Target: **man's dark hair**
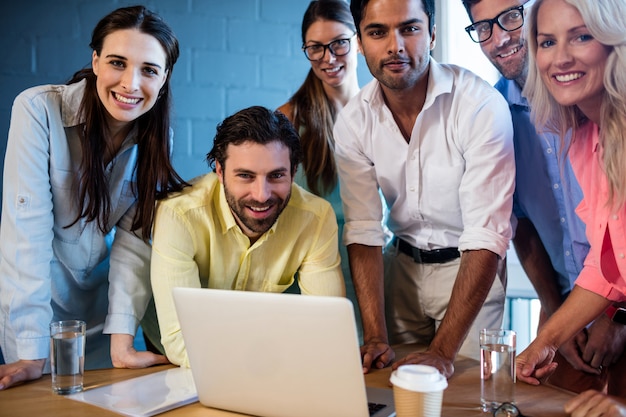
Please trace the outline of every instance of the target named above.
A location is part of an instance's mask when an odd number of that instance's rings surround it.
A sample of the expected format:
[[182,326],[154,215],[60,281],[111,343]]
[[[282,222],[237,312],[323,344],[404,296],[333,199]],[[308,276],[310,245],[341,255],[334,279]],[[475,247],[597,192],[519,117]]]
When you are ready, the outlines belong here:
[[254,106],[242,110],[228,117],[217,126],[213,147],[206,157],[210,167],[215,170],[216,161],[224,168],[227,157],[227,149],[230,144],[237,146],[246,142],[252,142],[264,145],[277,141],[285,145],[289,150],[292,176],[302,159],[302,153],[299,135],[285,115],[278,111],[274,111],[260,106]]
[[[361,38],[360,26],[361,20],[362,22],[363,13],[370,0],[351,0],[350,4],[350,8],[353,16],[357,32],[358,37]],[[435,4],[434,0],[421,0],[422,2],[423,8],[429,20],[429,34],[433,33],[435,22]]]
[[481,1],[482,0],[462,0],[462,2],[464,6],[471,21],[472,22],[474,22],[474,20],[471,13],[471,7],[475,5]]

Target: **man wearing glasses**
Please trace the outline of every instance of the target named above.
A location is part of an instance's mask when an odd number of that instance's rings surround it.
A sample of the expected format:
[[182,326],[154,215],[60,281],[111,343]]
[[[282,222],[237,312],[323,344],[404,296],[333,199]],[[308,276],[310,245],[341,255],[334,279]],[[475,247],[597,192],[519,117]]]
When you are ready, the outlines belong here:
[[[462,0],[473,24],[465,28],[472,40],[480,45],[483,52],[503,76],[495,86],[508,101],[514,126],[514,141],[517,172],[514,199],[514,213],[518,220],[513,243],[523,267],[538,294],[542,308],[540,324],[556,310],[570,291],[581,269],[589,247],[585,234],[585,226],[574,211],[582,198],[582,194],[567,158],[563,158],[562,147],[558,135],[537,133],[531,121],[529,104],[521,94],[527,76],[528,60],[523,26],[524,18],[533,1],[515,0]],[[555,359],[559,364],[557,371],[550,379],[550,383],[578,392],[591,388],[603,389],[608,371],[600,365],[622,356],[626,342],[626,326],[612,322],[609,317],[603,315],[569,343],[561,348]]]
[[[448,377],[454,373],[453,362],[457,354],[479,358],[479,328],[501,326],[505,296],[504,277],[500,269],[511,235],[510,221],[514,180],[514,160],[510,114],[501,95],[477,76],[461,68],[437,63],[429,55],[435,44],[434,0],[351,0],[360,49],[374,78],[343,108],[334,126],[335,150],[345,217],[344,242],[348,247],[350,266],[363,320],[364,342],[362,350],[364,372],[388,365],[395,356],[389,344],[418,342],[429,346],[425,352],[414,352],[394,364],[421,363],[435,366]],[[381,222],[383,215],[379,190],[390,209],[386,224],[395,237],[387,244]]]

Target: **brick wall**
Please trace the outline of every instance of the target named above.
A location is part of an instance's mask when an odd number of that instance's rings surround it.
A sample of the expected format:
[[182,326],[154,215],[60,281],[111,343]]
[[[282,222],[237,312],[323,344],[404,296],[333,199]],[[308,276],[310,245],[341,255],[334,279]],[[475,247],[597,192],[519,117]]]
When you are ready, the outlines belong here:
[[[173,71],[175,149],[174,165],[184,178],[188,179],[208,171],[204,158],[210,147],[216,124],[227,116],[244,107],[259,105],[275,108],[284,103],[303,81],[309,66],[300,49],[300,22],[309,0],[147,0],[144,4],[161,15],[177,34],[181,47],[181,55]],[[0,48],[1,52],[0,79],[0,155],[4,156],[12,102],[19,92],[33,85],[65,82],[76,70],[90,64],[91,54],[88,45],[93,28],[99,19],[117,7],[138,4],[134,1],[96,0],[17,0],[0,4]],[[359,75],[361,85],[372,79],[363,60],[360,56]]]

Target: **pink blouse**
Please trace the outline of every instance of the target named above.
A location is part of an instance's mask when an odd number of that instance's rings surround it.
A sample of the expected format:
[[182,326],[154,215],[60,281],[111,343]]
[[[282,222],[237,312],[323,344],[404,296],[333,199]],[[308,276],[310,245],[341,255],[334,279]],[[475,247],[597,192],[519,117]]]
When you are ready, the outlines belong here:
[[586,234],[591,246],[582,270],[575,284],[615,302],[626,301],[626,208],[623,206],[615,210],[607,206],[608,196],[608,181],[603,169],[602,155],[599,143],[598,126],[592,122],[588,122],[577,131],[569,152],[569,156],[575,173],[585,197],[575,211],[586,224]]

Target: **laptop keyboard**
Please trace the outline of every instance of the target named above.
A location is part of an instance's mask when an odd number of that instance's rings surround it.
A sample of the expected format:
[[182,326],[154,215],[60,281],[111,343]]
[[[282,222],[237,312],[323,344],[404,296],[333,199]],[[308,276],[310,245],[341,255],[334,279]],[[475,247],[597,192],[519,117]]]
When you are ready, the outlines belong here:
[[369,414],[370,416],[374,416],[377,412],[386,407],[386,404],[381,404],[368,402]]

